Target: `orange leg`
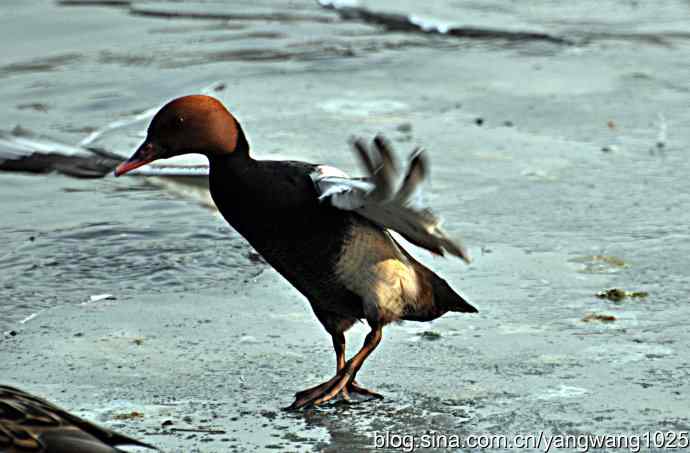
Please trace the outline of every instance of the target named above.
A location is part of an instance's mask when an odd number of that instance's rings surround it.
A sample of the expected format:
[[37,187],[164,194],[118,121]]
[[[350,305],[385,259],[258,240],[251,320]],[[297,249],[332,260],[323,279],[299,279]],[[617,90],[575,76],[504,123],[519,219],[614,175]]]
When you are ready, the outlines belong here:
[[[383,399],[383,396],[378,393],[360,386],[353,375],[352,381],[347,385],[343,394],[344,400],[349,400],[348,395],[350,393],[360,394],[361,395],[376,399]],[[343,332],[338,335],[332,335],[334,349],[336,353],[337,368],[336,373],[341,371],[345,366],[345,338]]]
[[349,393],[356,393],[373,398],[382,399],[383,397],[379,394],[361,387],[355,382],[355,376],[366,359],[380,343],[382,336],[382,326],[373,326],[371,331],[367,336],[361,349],[349,361],[345,362],[345,339],[342,333],[333,335],[333,344],[337,361],[337,373],[333,378],[319,385],[297,393],[295,401],[287,409],[292,410],[301,408],[310,405],[319,405],[331,400],[340,395],[344,399],[349,401]]

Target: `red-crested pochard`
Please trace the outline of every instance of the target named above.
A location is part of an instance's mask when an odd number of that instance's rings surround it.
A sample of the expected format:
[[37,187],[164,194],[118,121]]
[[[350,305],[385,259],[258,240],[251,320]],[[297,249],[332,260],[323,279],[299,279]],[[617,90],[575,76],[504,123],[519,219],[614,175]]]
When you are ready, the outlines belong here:
[[[336,356],[337,372],[333,378],[319,385],[299,392],[289,409],[321,404],[339,396],[349,401],[351,393],[373,398],[383,398],[379,394],[361,387],[355,378],[363,363],[381,341],[383,327],[390,322],[403,320],[426,321],[435,319],[450,311],[471,313],[477,311],[441,278],[416,260],[396,242],[388,230],[394,230],[412,243],[440,255],[448,253],[470,261],[462,245],[448,238],[439,225],[439,219],[428,210],[414,207],[411,198],[427,173],[426,155],[419,149],[412,154],[405,176],[399,179],[390,145],[381,137],[375,138],[371,149],[361,140],[353,141],[354,148],[369,174],[367,178],[353,179],[333,167],[294,161],[255,160],[250,155],[249,145],[239,123],[220,101],[210,96],[192,95],[175,99],[163,107],[152,119],[145,140],[131,158],[118,166],[114,173],[118,176],[155,160],[188,153],[200,153],[208,158],[210,166],[209,186],[213,200],[226,220],[284,277],[308,299],[316,316],[331,336]],[[345,360],[345,333],[357,320],[366,320],[371,329],[361,349],[349,360]]]

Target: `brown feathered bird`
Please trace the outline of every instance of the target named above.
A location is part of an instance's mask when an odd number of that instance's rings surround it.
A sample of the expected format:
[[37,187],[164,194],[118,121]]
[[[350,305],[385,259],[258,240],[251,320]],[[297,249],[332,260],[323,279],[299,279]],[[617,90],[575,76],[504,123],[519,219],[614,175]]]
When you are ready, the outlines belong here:
[[109,453],[124,452],[116,447],[122,445],[138,446],[158,450],[150,445],[96,425],[72,414],[43,399],[13,387],[0,385],[0,453]]
[[[298,393],[289,410],[323,403],[339,396],[348,400],[352,393],[380,399],[380,394],[361,387],[355,378],[363,363],[380,342],[383,327],[390,322],[402,320],[430,321],[450,311],[473,312],[477,311],[436,274],[413,258],[391,235],[389,230],[394,230],[414,244],[441,255],[447,252],[470,261],[462,245],[449,238],[439,226],[439,219],[426,209],[415,207],[412,200],[427,172],[424,153],[418,149],[411,157],[405,175],[400,179],[390,145],[381,137],[375,138],[372,149],[359,139],[352,144],[369,175],[365,178],[354,179],[332,167],[293,161],[254,160],[250,155],[248,142],[239,123],[219,101],[209,96],[193,95],[175,99],[163,107],[151,121],[146,139],[130,159],[118,166],[114,174],[118,176],[155,160],[188,153],[199,153],[208,157],[210,168],[209,185],[212,198],[225,219],[282,275],[308,299],[316,316],[331,336],[336,356],[337,371],[333,379]],[[349,360],[345,360],[345,333],[357,320],[366,320],[371,329],[362,348]]]

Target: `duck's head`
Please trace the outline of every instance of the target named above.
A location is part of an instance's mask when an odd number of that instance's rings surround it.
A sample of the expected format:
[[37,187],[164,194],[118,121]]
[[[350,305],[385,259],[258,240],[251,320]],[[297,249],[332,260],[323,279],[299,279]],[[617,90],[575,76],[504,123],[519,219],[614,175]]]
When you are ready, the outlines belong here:
[[248,155],[248,145],[246,139],[238,122],[219,100],[206,95],[191,95],[174,99],[164,106],[154,117],[149,126],[146,139],[129,159],[118,166],[115,170],[115,176],[119,176],[158,159],[162,159],[184,154],[197,153],[212,157],[226,155]]

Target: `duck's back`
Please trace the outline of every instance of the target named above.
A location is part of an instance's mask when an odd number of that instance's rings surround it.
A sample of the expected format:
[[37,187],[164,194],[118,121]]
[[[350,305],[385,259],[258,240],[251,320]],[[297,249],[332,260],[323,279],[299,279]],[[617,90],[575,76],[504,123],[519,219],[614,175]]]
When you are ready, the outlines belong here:
[[388,232],[355,212],[341,210],[320,201],[310,175],[317,166],[300,162],[252,161],[240,167],[230,164],[231,168],[211,165],[211,193],[225,219],[280,273],[310,301],[316,310],[348,318],[368,318],[388,322],[403,319],[424,321],[434,319],[448,311],[475,311],[439,277],[417,261],[395,242]]
[[312,181],[309,176],[316,165],[301,162],[281,161],[252,161],[239,172],[231,162],[228,166],[219,166],[212,162],[210,177],[210,190],[215,203],[224,217],[262,256],[271,265],[314,304],[318,304],[322,310],[331,311],[342,316],[359,318],[363,317],[360,300],[340,282],[335,272],[335,267],[348,232],[357,221],[356,214],[339,210],[319,201]]

